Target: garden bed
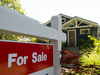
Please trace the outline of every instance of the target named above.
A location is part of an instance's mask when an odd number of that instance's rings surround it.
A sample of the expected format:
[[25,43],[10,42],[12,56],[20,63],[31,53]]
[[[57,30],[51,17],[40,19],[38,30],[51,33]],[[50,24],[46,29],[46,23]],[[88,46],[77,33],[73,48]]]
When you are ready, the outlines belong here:
[[[92,45],[86,45],[88,46],[84,48],[84,46],[82,50],[79,51],[81,52],[76,53],[72,51],[67,51],[69,50],[65,51],[64,50],[60,52],[62,53],[60,54],[64,54],[63,55],[61,59],[61,64],[66,64],[67,65],[72,64],[72,66],[71,67],[65,66],[62,67],[66,67],[64,68],[66,69],[62,68],[63,75],[100,75],[100,40],[99,40],[92,36],[89,36],[90,40],[90,42],[93,41],[93,45],[91,44]],[[87,43],[89,44],[89,42]]]

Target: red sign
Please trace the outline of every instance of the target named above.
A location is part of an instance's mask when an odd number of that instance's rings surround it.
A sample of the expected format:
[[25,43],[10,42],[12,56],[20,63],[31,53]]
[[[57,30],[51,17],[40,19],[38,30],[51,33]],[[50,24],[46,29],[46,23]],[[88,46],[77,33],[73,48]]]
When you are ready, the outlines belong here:
[[[47,46],[47,44],[42,44],[30,43],[14,42],[4,41],[0,41],[0,75],[26,75],[40,71],[48,68],[53,67],[53,45],[49,45],[49,49]],[[44,74],[47,75],[49,74]]]

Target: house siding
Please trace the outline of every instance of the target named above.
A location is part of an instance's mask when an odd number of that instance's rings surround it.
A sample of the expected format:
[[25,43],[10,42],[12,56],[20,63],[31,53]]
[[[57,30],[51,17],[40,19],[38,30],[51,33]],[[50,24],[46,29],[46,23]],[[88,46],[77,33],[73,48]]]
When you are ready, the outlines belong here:
[[[76,30],[76,42],[80,39],[88,40],[88,38],[89,40],[88,35],[92,34],[91,31],[92,33],[93,29],[92,27],[84,27],[86,28],[90,28],[90,34],[80,34],[80,29],[85,29],[83,28],[75,28]],[[68,45],[68,37],[66,43],[65,47],[69,46]],[[67,29],[70,30],[74,30],[74,28],[72,29]],[[66,34],[67,36],[67,32],[66,30]]]
[[[65,18],[66,20],[67,23],[69,20],[72,20],[63,16],[61,16],[61,18]],[[65,21],[62,20],[62,24],[65,24],[63,22]]]
[[90,28],[90,34],[80,34],[80,29],[86,29],[84,28],[77,28],[76,30],[77,40],[82,39],[87,40],[88,38],[89,40],[88,35],[90,35],[92,31],[92,28],[91,27],[87,27]]
[[67,40],[68,41],[67,37],[68,39],[67,35],[67,31],[66,30],[62,30],[62,33],[63,31],[66,35],[66,40],[64,46],[67,47],[67,42],[68,44]]

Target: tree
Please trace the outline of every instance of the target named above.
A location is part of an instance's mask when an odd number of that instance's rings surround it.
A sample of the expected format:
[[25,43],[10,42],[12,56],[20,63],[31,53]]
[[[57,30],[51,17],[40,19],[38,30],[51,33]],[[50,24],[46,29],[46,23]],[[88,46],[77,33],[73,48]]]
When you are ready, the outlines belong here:
[[21,4],[20,1],[21,0],[0,0],[0,5],[1,5],[8,8],[12,10],[14,10],[24,15],[27,14],[23,12],[26,10],[23,9]]
[[[1,5],[15,11],[20,13],[24,15],[27,14],[23,11],[25,11],[22,7],[21,2],[20,4],[20,0],[0,0],[0,5]],[[14,35],[1,33],[0,35],[0,39],[7,40],[18,40],[18,36]]]

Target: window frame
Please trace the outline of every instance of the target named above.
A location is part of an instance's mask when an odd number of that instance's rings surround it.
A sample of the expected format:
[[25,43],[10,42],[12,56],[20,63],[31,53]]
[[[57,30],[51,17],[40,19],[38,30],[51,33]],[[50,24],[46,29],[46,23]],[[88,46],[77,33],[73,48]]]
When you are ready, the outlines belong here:
[[[80,34],[90,34],[90,28],[83,28],[85,29],[80,29]],[[82,33],[83,30],[88,30],[88,33]]]

